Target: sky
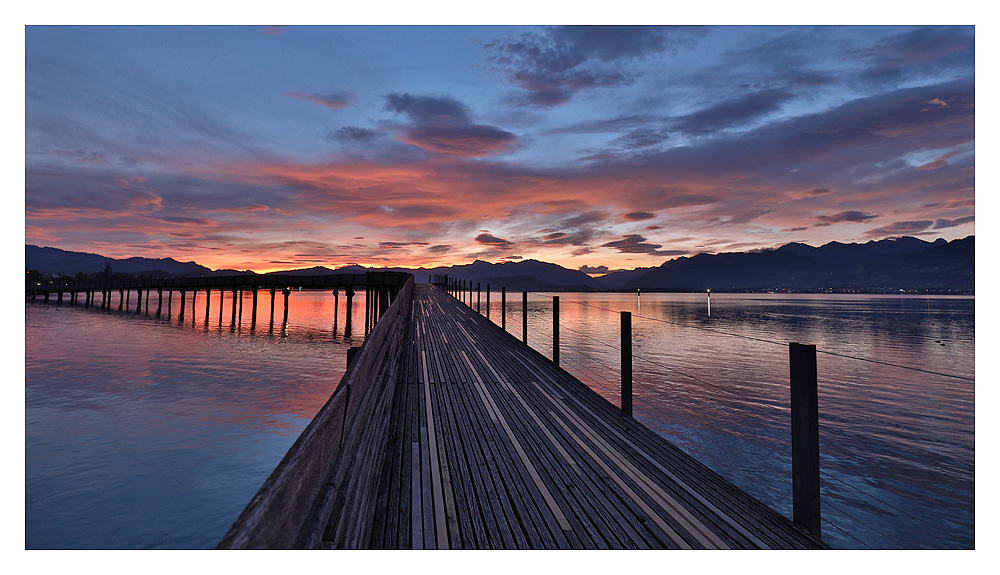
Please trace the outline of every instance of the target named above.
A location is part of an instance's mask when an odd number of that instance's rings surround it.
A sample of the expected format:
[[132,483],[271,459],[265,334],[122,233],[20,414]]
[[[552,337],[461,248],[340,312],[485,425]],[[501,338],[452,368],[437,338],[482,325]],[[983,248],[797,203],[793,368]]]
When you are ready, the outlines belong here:
[[679,256],[770,248],[790,243],[864,242],[899,236],[952,240],[975,234],[975,26],[489,26],[481,25],[209,26],[28,26],[24,28],[25,148],[24,243],[123,257],[171,257],[216,268],[267,271],[318,266],[417,267],[537,259],[592,273],[655,266]]

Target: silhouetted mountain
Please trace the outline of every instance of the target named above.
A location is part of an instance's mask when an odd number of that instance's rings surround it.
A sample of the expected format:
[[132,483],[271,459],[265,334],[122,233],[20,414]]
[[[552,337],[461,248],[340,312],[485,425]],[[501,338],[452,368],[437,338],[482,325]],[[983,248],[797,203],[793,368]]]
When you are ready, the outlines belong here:
[[[493,264],[478,260],[470,264],[408,271],[418,274],[417,281],[427,281],[425,276],[437,274],[481,284],[483,288],[488,284],[497,289],[503,287],[513,291],[589,291],[607,289],[605,284],[578,270],[569,270],[558,265],[531,259],[519,262],[508,262]],[[517,287],[535,284],[535,288]]]
[[616,290],[625,288],[629,283],[638,279],[652,269],[657,268],[637,268],[634,270],[625,270],[612,272],[596,278],[599,281],[604,284],[607,288]]
[[303,276],[313,276],[328,275],[340,273],[364,273],[365,270],[362,267],[360,272],[344,271],[336,270],[322,266],[313,266],[315,267],[278,271],[269,273],[282,275]]
[[[431,268],[366,268],[355,264],[336,269],[320,266],[276,272],[291,275],[320,275],[374,271],[401,271],[413,273],[417,282],[428,282],[433,275],[444,275],[494,289],[506,288],[510,291],[542,291],[645,290],[757,290],[780,289],[799,291],[827,289],[867,291],[893,289],[975,289],[975,236],[970,236],[960,240],[928,242],[912,237],[848,244],[832,242],[817,248],[799,243],[791,243],[776,249],[739,253],[701,254],[669,260],[658,267],[616,272],[594,279],[583,272],[536,260],[494,264],[477,260],[470,264]],[[193,277],[252,273],[229,270],[211,270],[194,262],[178,262],[172,259],[129,258],[119,260],[94,254],[25,245],[26,267],[50,275],[72,276],[81,271],[89,274],[103,271],[109,262],[113,271],[157,277]]]
[[670,260],[625,284],[627,289],[690,290],[764,290],[769,289],[814,290],[829,288],[839,290],[918,289],[974,289],[974,235],[960,240],[928,242],[910,237],[873,241],[862,244],[833,242],[817,248],[798,243],[788,244],[777,249],[743,253],[702,254]]
[[107,264],[111,263],[112,271],[136,275],[147,275],[153,277],[192,277],[248,273],[232,270],[211,270],[194,262],[179,262],[171,258],[148,258],[136,257],[117,259],[96,254],[70,251],[49,247],[40,247],[33,245],[25,245],[25,264],[28,269],[35,270],[47,275],[73,276],[81,271],[88,274],[104,271]]

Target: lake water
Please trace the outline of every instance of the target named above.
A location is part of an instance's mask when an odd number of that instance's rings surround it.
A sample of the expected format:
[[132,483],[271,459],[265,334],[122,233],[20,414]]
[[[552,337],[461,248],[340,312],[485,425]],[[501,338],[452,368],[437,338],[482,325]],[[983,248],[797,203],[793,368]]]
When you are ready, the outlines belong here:
[[[975,544],[975,314],[973,297],[913,296],[714,294],[710,314],[706,294],[561,294],[560,364],[617,405],[620,400],[619,311],[633,312],[635,417],[781,513],[791,517],[790,443],[788,425],[788,341],[818,345],[823,538],[836,548],[973,548]],[[253,330],[249,293],[233,326],[230,295],[214,292],[206,315],[204,291],[180,321],[178,294],[160,316],[135,312],[134,293],[127,313],[38,304],[25,305],[25,539],[27,548],[213,548],[336,386],[345,369],[346,349],[363,341],[363,297],[355,298],[352,334],[345,334],[346,299],[341,295],[335,317],[334,297],[328,292],[292,293],[287,326],[270,325],[268,295],[263,292]],[[551,358],[552,294],[529,294],[529,344]],[[508,299],[507,330],[521,337],[521,300],[519,292]],[[500,296],[494,291],[489,317],[501,324]],[[279,322],[283,304],[279,294],[275,313]]]

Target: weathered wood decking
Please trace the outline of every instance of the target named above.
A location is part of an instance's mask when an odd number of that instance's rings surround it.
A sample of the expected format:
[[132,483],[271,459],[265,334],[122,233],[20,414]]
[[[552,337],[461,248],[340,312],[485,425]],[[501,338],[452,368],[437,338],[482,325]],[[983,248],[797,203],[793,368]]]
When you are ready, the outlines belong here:
[[[294,546],[332,548],[549,549],[823,548],[823,544],[622,412],[606,400],[512,336],[438,288],[424,284],[414,286],[406,339],[399,352],[376,352],[383,364],[378,376],[385,386],[367,386],[365,409],[344,432],[340,454],[318,499],[311,519]],[[232,532],[220,546],[254,546],[244,543]]]

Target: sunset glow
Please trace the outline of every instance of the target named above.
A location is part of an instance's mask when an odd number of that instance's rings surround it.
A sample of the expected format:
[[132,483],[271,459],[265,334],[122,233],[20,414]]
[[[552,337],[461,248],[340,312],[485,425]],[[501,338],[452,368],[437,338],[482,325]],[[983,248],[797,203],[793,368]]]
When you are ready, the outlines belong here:
[[117,257],[170,257],[211,267],[262,272],[316,266],[429,266],[538,259],[591,273],[654,266],[678,256],[773,247],[791,243],[859,242],[902,235],[951,240],[975,233],[975,27],[968,26],[763,27],[249,26],[56,27],[28,26],[25,30],[25,243]]

